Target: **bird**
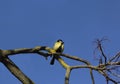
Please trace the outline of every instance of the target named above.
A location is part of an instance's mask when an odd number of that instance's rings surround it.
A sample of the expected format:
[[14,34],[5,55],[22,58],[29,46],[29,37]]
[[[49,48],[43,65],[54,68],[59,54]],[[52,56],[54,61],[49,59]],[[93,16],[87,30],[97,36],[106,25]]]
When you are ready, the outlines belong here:
[[[53,47],[53,48],[56,52],[57,53],[62,53],[64,50],[64,42],[60,39],[58,39],[55,43]],[[54,64],[55,60],[55,56],[59,56],[57,55],[53,55],[52,59],[50,63],[52,66]]]

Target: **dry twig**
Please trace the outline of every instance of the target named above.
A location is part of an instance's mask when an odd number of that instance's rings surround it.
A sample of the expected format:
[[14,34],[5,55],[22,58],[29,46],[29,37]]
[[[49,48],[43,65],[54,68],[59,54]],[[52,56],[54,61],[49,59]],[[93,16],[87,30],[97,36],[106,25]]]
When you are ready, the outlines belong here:
[[[101,60],[98,61],[102,61],[97,66],[93,66],[88,60],[83,59],[76,56],[72,56],[67,54],[63,54],[57,53],[51,48],[46,46],[38,46],[34,48],[26,48],[16,49],[4,50],[0,50],[0,62],[4,64],[13,75],[24,84],[34,84],[31,79],[30,79],[18,68],[16,64],[12,62],[13,61],[9,59],[9,56],[12,56],[16,54],[25,54],[30,53],[37,54],[46,58],[49,56],[51,56],[53,54],[60,54],[56,58],[63,68],[66,69],[65,80],[65,84],[69,84],[69,80],[71,72],[73,69],[77,69],[86,68],[90,70],[91,80],[92,80],[92,84],[95,84],[94,76],[93,75],[93,71],[99,72],[104,77],[105,77],[107,84],[109,84],[109,81],[114,82],[112,83],[117,84],[120,82],[116,80],[115,81],[114,77],[111,77],[108,73],[112,75],[113,76],[119,77],[120,75],[115,73],[114,74],[112,70],[117,70],[118,67],[120,67],[120,61],[118,60],[120,57],[120,51],[117,55],[113,56],[109,61],[103,50],[102,44],[100,43],[104,40],[100,40],[98,39],[96,40],[97,44],[97,48],[100,52],[103,57],[99,59]],[[62,57],[65,57],[72,60],[78,61],[84,64],[81,65],[78,65],[72,66],[68,64],[64,61]]]

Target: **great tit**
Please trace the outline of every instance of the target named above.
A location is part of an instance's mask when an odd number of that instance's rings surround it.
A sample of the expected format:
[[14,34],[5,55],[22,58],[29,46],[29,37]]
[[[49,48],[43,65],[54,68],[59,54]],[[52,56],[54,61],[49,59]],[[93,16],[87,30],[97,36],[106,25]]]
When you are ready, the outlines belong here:
[[[62,53],[64,49],[64,42],[60,39],[56,41],[53,47],[53,48],[56,52],[57,53]],[[55,54],[52,58],[51,62],[50,63],[52,66],[54,64],[55,58],[56,55]]]

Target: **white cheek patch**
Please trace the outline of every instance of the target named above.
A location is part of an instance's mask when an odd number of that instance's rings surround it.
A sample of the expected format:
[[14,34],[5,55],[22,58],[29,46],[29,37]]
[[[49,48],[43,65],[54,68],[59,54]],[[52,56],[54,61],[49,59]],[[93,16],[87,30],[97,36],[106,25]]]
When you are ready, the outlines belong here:
[[61,46],[61,43],[55,43],[54,47],[52,48],[56,50]]

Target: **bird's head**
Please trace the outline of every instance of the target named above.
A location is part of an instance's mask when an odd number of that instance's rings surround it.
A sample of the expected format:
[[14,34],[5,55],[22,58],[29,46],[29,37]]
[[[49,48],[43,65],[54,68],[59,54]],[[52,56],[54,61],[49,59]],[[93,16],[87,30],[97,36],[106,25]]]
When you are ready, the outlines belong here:
[[58,39],[57,42],[61,42],[63,45],[64,42],[60,39]]

